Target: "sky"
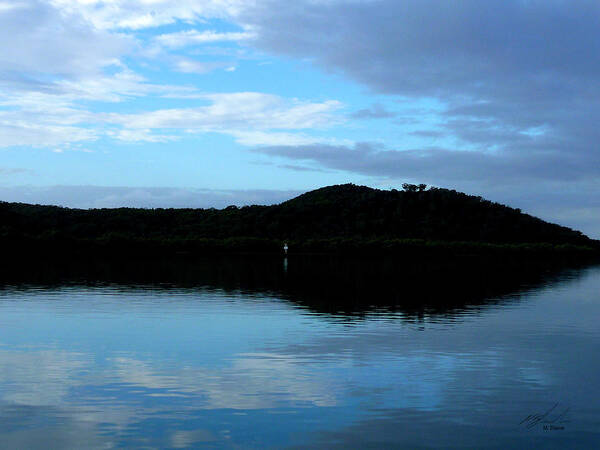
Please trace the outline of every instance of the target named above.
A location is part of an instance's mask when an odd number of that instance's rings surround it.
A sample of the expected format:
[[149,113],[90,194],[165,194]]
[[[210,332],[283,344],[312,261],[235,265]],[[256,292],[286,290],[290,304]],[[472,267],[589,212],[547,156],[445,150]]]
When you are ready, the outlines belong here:
[[479,195],[600,238],[600,14],[600,2],[587,0],[339,0],[0,0],[0,200],[80,207],[224,207],[231,204],[274,204],[311,189],[333,184],[354,183],[381,189],[399,188],[404,183],[423,183]]

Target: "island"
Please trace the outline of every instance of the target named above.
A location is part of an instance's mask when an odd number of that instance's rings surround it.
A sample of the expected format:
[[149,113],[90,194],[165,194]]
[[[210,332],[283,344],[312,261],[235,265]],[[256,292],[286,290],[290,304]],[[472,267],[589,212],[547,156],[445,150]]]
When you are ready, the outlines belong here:
[[37,256],[86,255],[118,256],[133,255],[148,257],[165,255],[255,252],[276,254],[323,253],[356,254],[417,254],[440,253],[491,254],[600,255],[600,241],[591,239],[578,231],[525,214],[521,210],[448,189],[409,184],[404,184],[401,189],[382,190],[350,184],[319,188],[277,205],[230,206],[223,209],[155,208],[74,209],[62,207],[0,202],[0,243],[5,254]]

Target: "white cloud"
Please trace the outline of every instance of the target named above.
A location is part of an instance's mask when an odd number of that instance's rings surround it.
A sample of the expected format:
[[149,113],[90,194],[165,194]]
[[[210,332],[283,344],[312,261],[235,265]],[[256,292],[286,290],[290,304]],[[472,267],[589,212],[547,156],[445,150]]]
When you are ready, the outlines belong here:
[[141,129],[145,130],[162,129],[185,131],[189,133],[215,132],[231,135],[237,138],[238,142],[248,145],[272,145],[276,142],[295,142],[302,144],[314,142],[318,140],[310,137],[278,132],[273,130],[300,130],[320,128],[326,128],[339,121],[333,113],[343,105],[336,101],[327,101],[318,103],[304,102],[297,100],[288,100],[274,95],[252,92],[240,92],[242,93],[206,94],[199,98],[211,101],[211,105],[193,108],[166,109],[134,114],[107,114],[104,121],[132,130]]
[[167,97],[185,97],[196,93],[197,91],[191,87],[149,83],[145,78],[127,69],[125,69],[115,74],[80,79],[75,82],[67,80],[59,82],[58,86],[61,90],[61,95],[71,101],[82,100],[86,100],[106,102],[117,102],[122,101],[128,98],[152,95],[157,95]]
[[237,15],[242,5],[252,4],[253,0],[113,0],[109,1],[101,0],[51,0],[52,4],[67,12],[80,14],[98,29],[140,29],[171,24],[177,21],[181,21],[193,23],[208,18],[227,18]]
[[0,78],[6,77],[6,73],[25,79],[24,74],[31,79],[38,78],[46,82],[53,82],[55,77],[71,77],[83,74],[97,73],[107,66],[117,64],[122,56],[133,48],[134,42],[132,38],[123,34],[110,33],[92,27],[79,15],[62,10],[58,10],[40,0],[18,2],[14,8],[0,8]]
[[98,138],[98,131],[82,127],[57,125],[51,124],[38,124],[27,121],[23,122],[3,121],[0,114],[0,136],[2,136],[0,143],[0,147],[23,146],[50,147],[85,141],[92,141]]
[[209,30],[209,31],[188,30],[184,31],[160,35],[155,40],[160,46],[171,48],[177,48],[208,43],[228,41],[239,41],[251,39],[255,35],[251,32],[233,32],[221,33]]
[[[154,56],[160,55],[175,71],[193,74],[202,74],[218,69],[235,71],[235,61],[204,61],[164,53],[160,48],[168,50],[194,45],[226,41],[250,40],[254,35],[250,27],[242,27],[244,31],[236,32],[201,31],[193,29],[161,35],[144,43],[132,30],[183,21],[193,25],[211,18],[230,18],[252,3],[229,0],[183,1],[175,2],[156,0],[123,1],[69,0],[25,0],[15,3],[0,2],[0,109],[0,131],[3,137],[0,146],[32,146],[64,149],[75,143],[106,137],[127,142],[166,142],[174,139],[177,134],[213,132],[234,136],[242,145],[313,144],[317,139],[290,131],[329,127],[338,122],[333,113],[342,106],[336,101],[315,102],[286,99],[277,96],[251,92],[210,94],[200,93],[193,87],[153,83],[125,66],[125,57],[135,54],[145,56],[152,54],[152,48],[158,46]],[[209,102],[207,106],[149,110],[133,113],[112,113],[104,105],[100,111],[93,111],[88,102],[123,103],[145,97],[175,98],[191,102]]]
[[176,61],[175,66],[175,70],[185,73],[191,73],[202,74],[210,72],[222,68],[227,68],[230,64],[226,62],[204,62],[185,58],[181,58]]
[[323,142],[323,139],[302,134],[296,133],[274,132],[269,132],[254,130],[248,130],[244,131],[240,130],[233,130],[229,133],[237,139],[235,141],[243,145],[252,146],[265,146],[288,145],[306,145],[315,144],[319,142]]
[[[0,130],[3,136],[0,147],[27,145],[42,147],[53,147],[78,142],[95,140],[102,136],[130,142],[164,142],[176,139],[176,134],[216,132],[233,136],[243,145],[295,145],[308,144],[323,141],[313,137],[292,133],[288,130],[308,130],[318,128],[327,128],[341,120],[334,113],[343,106],[338,101],[306,102],[295,99],[291,100],[268,94],[249,92],[218,94],[200,94],[193,89],[147,84],[143,79],[132,74],[125,73],[117,76],[83,80],[79,83],[64,81],[58,84],[60,91],[51,93],[35,92],[17,93],[0,98],[0,105],[11,108],[0,112]],[[150,94],[185,98],[197,102],[210,102],[206,106],[158,110],[130,114],[93,112],[79,106],[79,100],[99,100],[116,102],[131,98]]]
[[159,142],[167,142],[176,140],[177,136],[155,134],[149,129],[122,129],[118,130],[111,130],[107,131],[107,135],[119,140],[129,142],[150,142],[154,143]]
[[24,4],[15,1],[10,3],[6,2],[2,1],[4,2],[0,2],[0,12],[2,12],[16,9],[21,8],[25,5]]
[[34,172],[28,169],[11,167],[0,167],[0,176],[5,176],[21,174],[33,174]]
[[77,109],[76,104],[82,101],[113,102],[120,102],[137,97],[150,96],[156,96],[176,98],[189,98],[199,93],[194,87],[150,83],[147,79],[123,67],[123,69],[113,74],[83,74],[75,79],[58,79],[49,84],[46,89],[41,89],[34,86],[13,86],[9,84],[7,88],[2,89],[2,82],[0,78],[0,106],[18,107],[28,111],[42,111],[55,113],[60,109]]
[[112,76],[88,76],[76,80],[66,79],[55,82],[50,91],[0,89],[0,106],[6,109],[0,109],[0,132],[2,136],[0,147],[21,146],[51,147],[71,144],[77,142],[97,140],[101,135],[129,141],[146,141],[155,142],[167,140],[165,136],[151,135],[150,130],[110,130],[110,124],[105,113],[92,112],[81,105],[81,101],[123,102],[128,99],[152,95],[168,97],[183,97],[196,94],[195,90],[191,88],[146,83],[145,79],[129,71],[125,70]]

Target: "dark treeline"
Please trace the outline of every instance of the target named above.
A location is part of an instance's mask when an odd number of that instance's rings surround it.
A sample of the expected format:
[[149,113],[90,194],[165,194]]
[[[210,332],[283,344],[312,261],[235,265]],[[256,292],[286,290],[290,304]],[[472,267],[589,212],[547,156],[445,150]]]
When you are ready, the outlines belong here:
[[451,190],[436,188],[426,189],[424,185],[405,185],[403,190],[385,191],[350,184],[327,187],[309,192],[279,205],[263,206],[228,207],[224,209],[147,209],[127,208],[86,210],[47,206],[0,202],[0,241],[5,251],[82,251],[147,253],[176,252],[201,253],[215,251],[248,251],[281,252],[282,242],[290,242],[290,251],[376,252],[418,249],[446,249],[473,252],[484,252],[505,250],[574,251],[585,248],[599,250],[598,241],[591,240],[580,232],[524,214],[519,210]]

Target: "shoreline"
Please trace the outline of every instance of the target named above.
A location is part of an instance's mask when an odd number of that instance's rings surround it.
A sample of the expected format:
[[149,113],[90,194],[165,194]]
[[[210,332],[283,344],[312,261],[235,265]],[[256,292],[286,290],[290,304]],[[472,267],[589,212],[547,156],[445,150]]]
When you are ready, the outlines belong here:
[[[241,237],[222,239],[128,239],[121,237],[113,237],[105,239],[92,239],[88,240],[63,238],[55,239],[26,238],[0,240],[4,255],[15,258],[24,257],[52,258],[67,257],[103,258],[122,257],[198,257],[214,255],[269,255],[274,256],[319,255],[402,257],[403,256],[483,256],[558,257],[580,257],[600,260],[600,247],[566,244],[540,243],[500,243],[465,241],[447,241],[416,239],[356,238],[342,238],[295,240],[288,240]],[[285,252],[283,245],[288,244],[289,251]]]

